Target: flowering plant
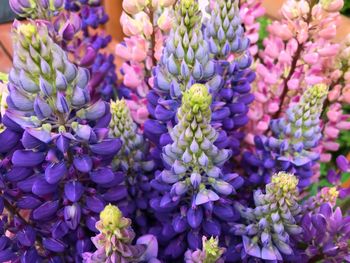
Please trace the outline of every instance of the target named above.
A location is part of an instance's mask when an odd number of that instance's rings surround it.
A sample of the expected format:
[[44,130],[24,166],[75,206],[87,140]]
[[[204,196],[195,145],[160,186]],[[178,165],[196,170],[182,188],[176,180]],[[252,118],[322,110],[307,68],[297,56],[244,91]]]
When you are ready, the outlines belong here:
[[[348,158],[336,154],[342,140],[336,141],[342,131],[350,129],[346,104],[350,102],[349,37],[339,44],[334,41],[343,0],[287,0],[281,9],[282,19],[264,25],[259,23],[264,13],[260,0],[227,0],[207,1],[206,9],[198,0],[123,0],[121,22],[126,38],[115,47],[116,55],[124,60],[120,70],[123,78],[118,84],[113,55],[102,51],[112,39],[98,28],[108,20],[100,0],[9,0],[13,10],[27,21],[14,21],[12,31],[14,51],[12,68],[9,74],[0,74],[0,262],[85,262],[90,263],[115,262],[183,262],[194,263],[251,262],[350,262],[350,227],[349,202],[350,184],[346,180],[350,167]],[[341,149],[348,153],[344,143]]]

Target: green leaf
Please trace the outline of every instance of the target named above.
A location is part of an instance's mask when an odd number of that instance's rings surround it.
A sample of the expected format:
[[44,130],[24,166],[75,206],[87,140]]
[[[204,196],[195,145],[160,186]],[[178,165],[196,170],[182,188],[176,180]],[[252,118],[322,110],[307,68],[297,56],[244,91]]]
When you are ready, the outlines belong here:
[[344,1],[344,5],[341,11],[340,12],[345,15],[348,16],[350,16],[350,1]]
[[261,50],[263,47],[263,41],[268,35],[267,29],[268,25],[270,25],[272,21],[268,17],[264,16],[265,17],[261,17],[257,20],[260,24],[259,36],[258,45]]

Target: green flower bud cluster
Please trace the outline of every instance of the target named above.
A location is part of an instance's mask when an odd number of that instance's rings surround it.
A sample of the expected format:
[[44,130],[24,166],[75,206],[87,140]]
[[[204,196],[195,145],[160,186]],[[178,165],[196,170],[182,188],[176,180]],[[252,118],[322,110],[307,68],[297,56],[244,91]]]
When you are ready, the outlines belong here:
[[114,138],[120,138],[122,142],[122,146],[117,155],[113,160],[113,164],[114,168],[118,169],[120,168],[124,171],[130,171],[135,172],[143,170],[144,171],[149,171],[153,169],[154,165],[154,161],[145,161],[145,153],[147,153],[148,144],[144,141],[143,136],[137,133],[137,126],[134,122],[131,115],[129,108],[126,103],[124,99],[120,100],[112,101],[110,105],[112,117],[110,123],[110,135]]
[[132,224],[131,223],[129,219],[123,217],[121,212],[118,207],[117,207],[110,204],[106,206],[105,207],[101,213],[100,212],[101,228],[102,232],[107,233],[114,233],[114,232],[119,230],[122,228],[128,227]]
[[203,249],[201,250],[197,249],[197,250],[193,252],[190,250],[186,251],[185,256],[185,262],[188,263],[223,263],[224,259],[221,258],[226,249],[224,248],[219,247],[219,241],[217,237],[216,238],[212,237],[208,239],[204,236],[203,235],[202,241]]
[[172,184],[171,194],[175,196],[181,196],[187,193],[194,194],[195,198],[195,204],[200,205],[211,201],[215,201],[219,199],[219,194],[227,195],[231,194],[234,190],[232,185],[222,179],[223,176],[220,168],[231,155],[230,151],[225,149],[218,149],[214,144],[218,136],[216,130],[210,125],[211,115],[210,106],[212,98],[206,86],[201,84],[195,84],[188,90],[183,93],[182,104],[178,112],[178,123],[170,133],[173,143],[168,145],[163,148],[163,159],[172,169],[162,171],[162,178],[163,182]]
[[22,24],[15,22],[13,31],[14,47],[14,52],[13,67],[10,72],[9,77],[9,88],[11,105],[13,109],[30,115],[40,120],[60,126],[74,122],[70,118],[72,111],[76,112],[76,117],[92,120],[97,120],[105,114],[106,106],[101,100],[90,106],[87,105],[90,100],[90,96],[87,86],[90,77],[87,69],[77,67],[69,61],[65,52],[50,38],[47,27],[39,22],[33,22],[26,24]]
[[97,249],[94,253],[89,252],[83,253],[83,261],[86,262],[142,262],[142,257],[146,250],[146,246],[142,244],[131,245],[135,237],[135,234],[131,227],[131,220],[122,216],[122,213],[118,207],[108,204],[100,214],[100,221],[96,222],[96,227],[100,232],[97,236],[93,237],[92,240]]
[[237,235],[242,236],[245,251],[248,255],[266,260],[283,260],[283,255],[290,255],[293,253],[292,246],[292,239],[294,235],[298,235],[302,232],[302,228],[297,225],[297,219],[302,212],[297,200],[299,194],[297,189],[298,179],[292,174],[281,172],[272,176],[271,183],[267,184],[265,194],[259,190],[254,193],[255,208],[247,208],[236,202],[236,207],[247,224],[236,224],[233,228],[233,232]]

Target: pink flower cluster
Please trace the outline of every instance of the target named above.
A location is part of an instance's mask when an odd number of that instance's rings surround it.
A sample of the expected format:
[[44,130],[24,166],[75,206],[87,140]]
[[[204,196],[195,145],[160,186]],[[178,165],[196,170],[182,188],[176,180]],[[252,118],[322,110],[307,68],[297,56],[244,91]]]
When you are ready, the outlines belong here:
[[256,56],[258,52],[258,48],[257,43],[259,39],[259,35],[260,23],[256,20],[261,17],[265,14],[265,10],[262,6],[262,1],[260,0],[243,0],[240,4],[240,14],[242,21],[245,26],[246,35],[249,39],[251,44],[249,50],[252,56]]
[[347,120],[349,116],[343,114],[340,103],[350,97],[349,84],[340,87],[340,83],[346,83],[350,75],[342,71],[344,67],[340,66],[340,56],[345,58],[350,49],[340,48],[340,44],[334,44],[334,39],[336,35],[336,29],[339,19],[339,11],[343,4],[343,0],[327,1],[303,1],[287,0],[281,9],[282,19],[274,22],[268,26],[269,36],[263,40],[264,49],[259,52],[258,59],[253,66],[256,70],[257,78],[252,89],[256,99],[250,108],[249,114],[250,122],[246,130],[246,142],[252,144],[254,135],[268,133],[271,119],[281,117],[290,104],[298,101],[303,91],[313,84],[324,83],[330,86],[330,92],[325,107],[323,140],[319,149],[322,161],[329,161],[331,155],[326,152],[338,150],[339,145],[335,142],[340,130],[346,130],[350,128],[350,124]]
[[156,62],[160,59],[162,52],[164,40],[166,35],[170,30],[172,26],[172,7],[176,0],[154,0],[150,1],[132,0],[123,0],[123,11],[120,21],[124,32],[127,36],[124,42],[116,46],[116,55],[120,57],[124,60],[121,70],[124,76],[123,80],[123,84],[133,92],[132,98],[128,103],[131,109],[132,116],[137,123],[142,124],[147,119],[148,115],[145,98],[152,84],[152,69]]

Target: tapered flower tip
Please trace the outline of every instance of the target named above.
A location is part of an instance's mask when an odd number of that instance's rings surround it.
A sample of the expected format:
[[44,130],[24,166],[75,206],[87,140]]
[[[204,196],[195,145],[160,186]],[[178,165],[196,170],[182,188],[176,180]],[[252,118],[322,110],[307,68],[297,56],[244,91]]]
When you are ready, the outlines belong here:
[[28,150],[19,150],[15,151],[12,157],[12,162],[14,165],[15,166],[28,167],[32,167],[41,164],[45,159],[45,153],[41,152],[36,152]]
[[310,93],[312,98],[321,99],[326,97],[328,93],[328,86],[324,84],[317,84],[315,85],[309,89]]
[[80,222],[81,216],[81,209],[79,205],[75,203],[76,204],[74,204],[70,206],[66,206],[64,210],[64,218],[67,225],[70,229],[75,230],[78,226]]
[[122,218],[122,213],[119,208],[110,204],[106,206],[100,214],[100,218],[104,229],[105,230],[109,231],[114,232],[114,230],[118,229],[121,223],[123,216]]
[[51,217],[55,214],[58,209],[59,205],[59,201],[47,201],[37,208],[32,212],[32,216],[34,220],[43,220],[47,219]]
[[66,246],[63,242],[52,238],[44,238],[43,241],[43,246],[47,249],[53,252],[61,253],[65,251]]
[[201,84],[194,84],[190,89],[184,92],[182,102],[187,105],[187,106],[192,108],[195,113],[199,110],[205,110],[209,108],[211,104],[212,98],[206,86]]
[[67,168],[65,163],[63,162],[59,162],[61,163],[53,163],[48,166],[45,170],[45,177],[46,181],[50,184],[55,184],[59,182],[65,175],[67,171]]
[[198,5],[197,1],[193,0],[181,0],[180,3],[182,10],[184,10],[188,9],[196,4]]
[[212,237],[208,240],[204,235],[202,239],[203,246],[203,250],[205,253],[206,262],[215,262],[221,257],[225,250],[225,249],[219,247],[219,242],[218,237]]
[[77,116],[83,119],[93,120],[97,120],[103,116],[108,108],[107,105],[104,101],[100,100],[99,100],[85,109],[82,109],[77,112]]
[[17,235],[18,240],[21,244],[25,246],[30,247],[34,244],[36,236],[36,232],[34,230],[31,226],[27,226],[21,230]]
[[297,177],[292,174],[284,172],[280,172],[278,173],[273,175],[271,179],[271,183],[270,185],[273,190],[277,191],[281,190],[285,193],[293,192],[297,188],[298,182],[298,181]]
[[42,176],[37,176],[32,186],[32,192],[36,195],[42,197],[55,192],[56,190],[57,192],[57,188],[55,184],[50,184],[44,180]]
[[81,172],[86,173],[91,171],[93,165],[91,157],[88,155],[81,155],[83,156],[78,156],[74,157],[73,163],[75,168]]
[[188,223],[191,227],[191,228],[195,229],[195,228],[199,227],[202,222],[203,218],[203,213],[202,208],[198,207],[196,208],[190,208],[187,213],[187,217]]
[[90,145],[90,148],[93,153],[101,155],[109,155],[116,154],[120,149],[122,145],[122,141],[119,139],[109,139],[111,140],[106,140],[96,144]]
[[20,133],[17,133],[9,129],[6,129],[0,133],[0,142],[1,140],[0,149],[0,153],[5,153],[11,150],[16,145],[20,138]]
[[113,101],[110,102],[110,106],[112,114],[117,114],[117,118],[118,116],[119,118],[123,115],[121,115],[124,111],[128,109],[128,107],[125,100],[123,99],[119,100]]
[[73,181],[66,183],[64,189],[65,197],[72,202],[76,202],[79,201],[84,192],[84,188],[82,184],[80,182],[76,181]]
[[25,24],[19,23],[15,21],[13,29],[17,34],[22,35],[27,39],[29,40],[34,36],[37,34],[38,30],[36,26],[32,23]]
[[102,168],[91,172],[90,175],[91,180],[96,183],[99,184],[108,184],[112,182],[114,178],[114,175],[111,169],[107,168]]
[[141,259],[143,261],[150,262],[150,260],[155,259],[157,258],[158,252],[158,244],[157,239],[155,236],[148,234],[149,235],[140,236],[142,237],[138,238],[136,244],[140,245],[144,245],[146,248],[146,250],[143,255]]

